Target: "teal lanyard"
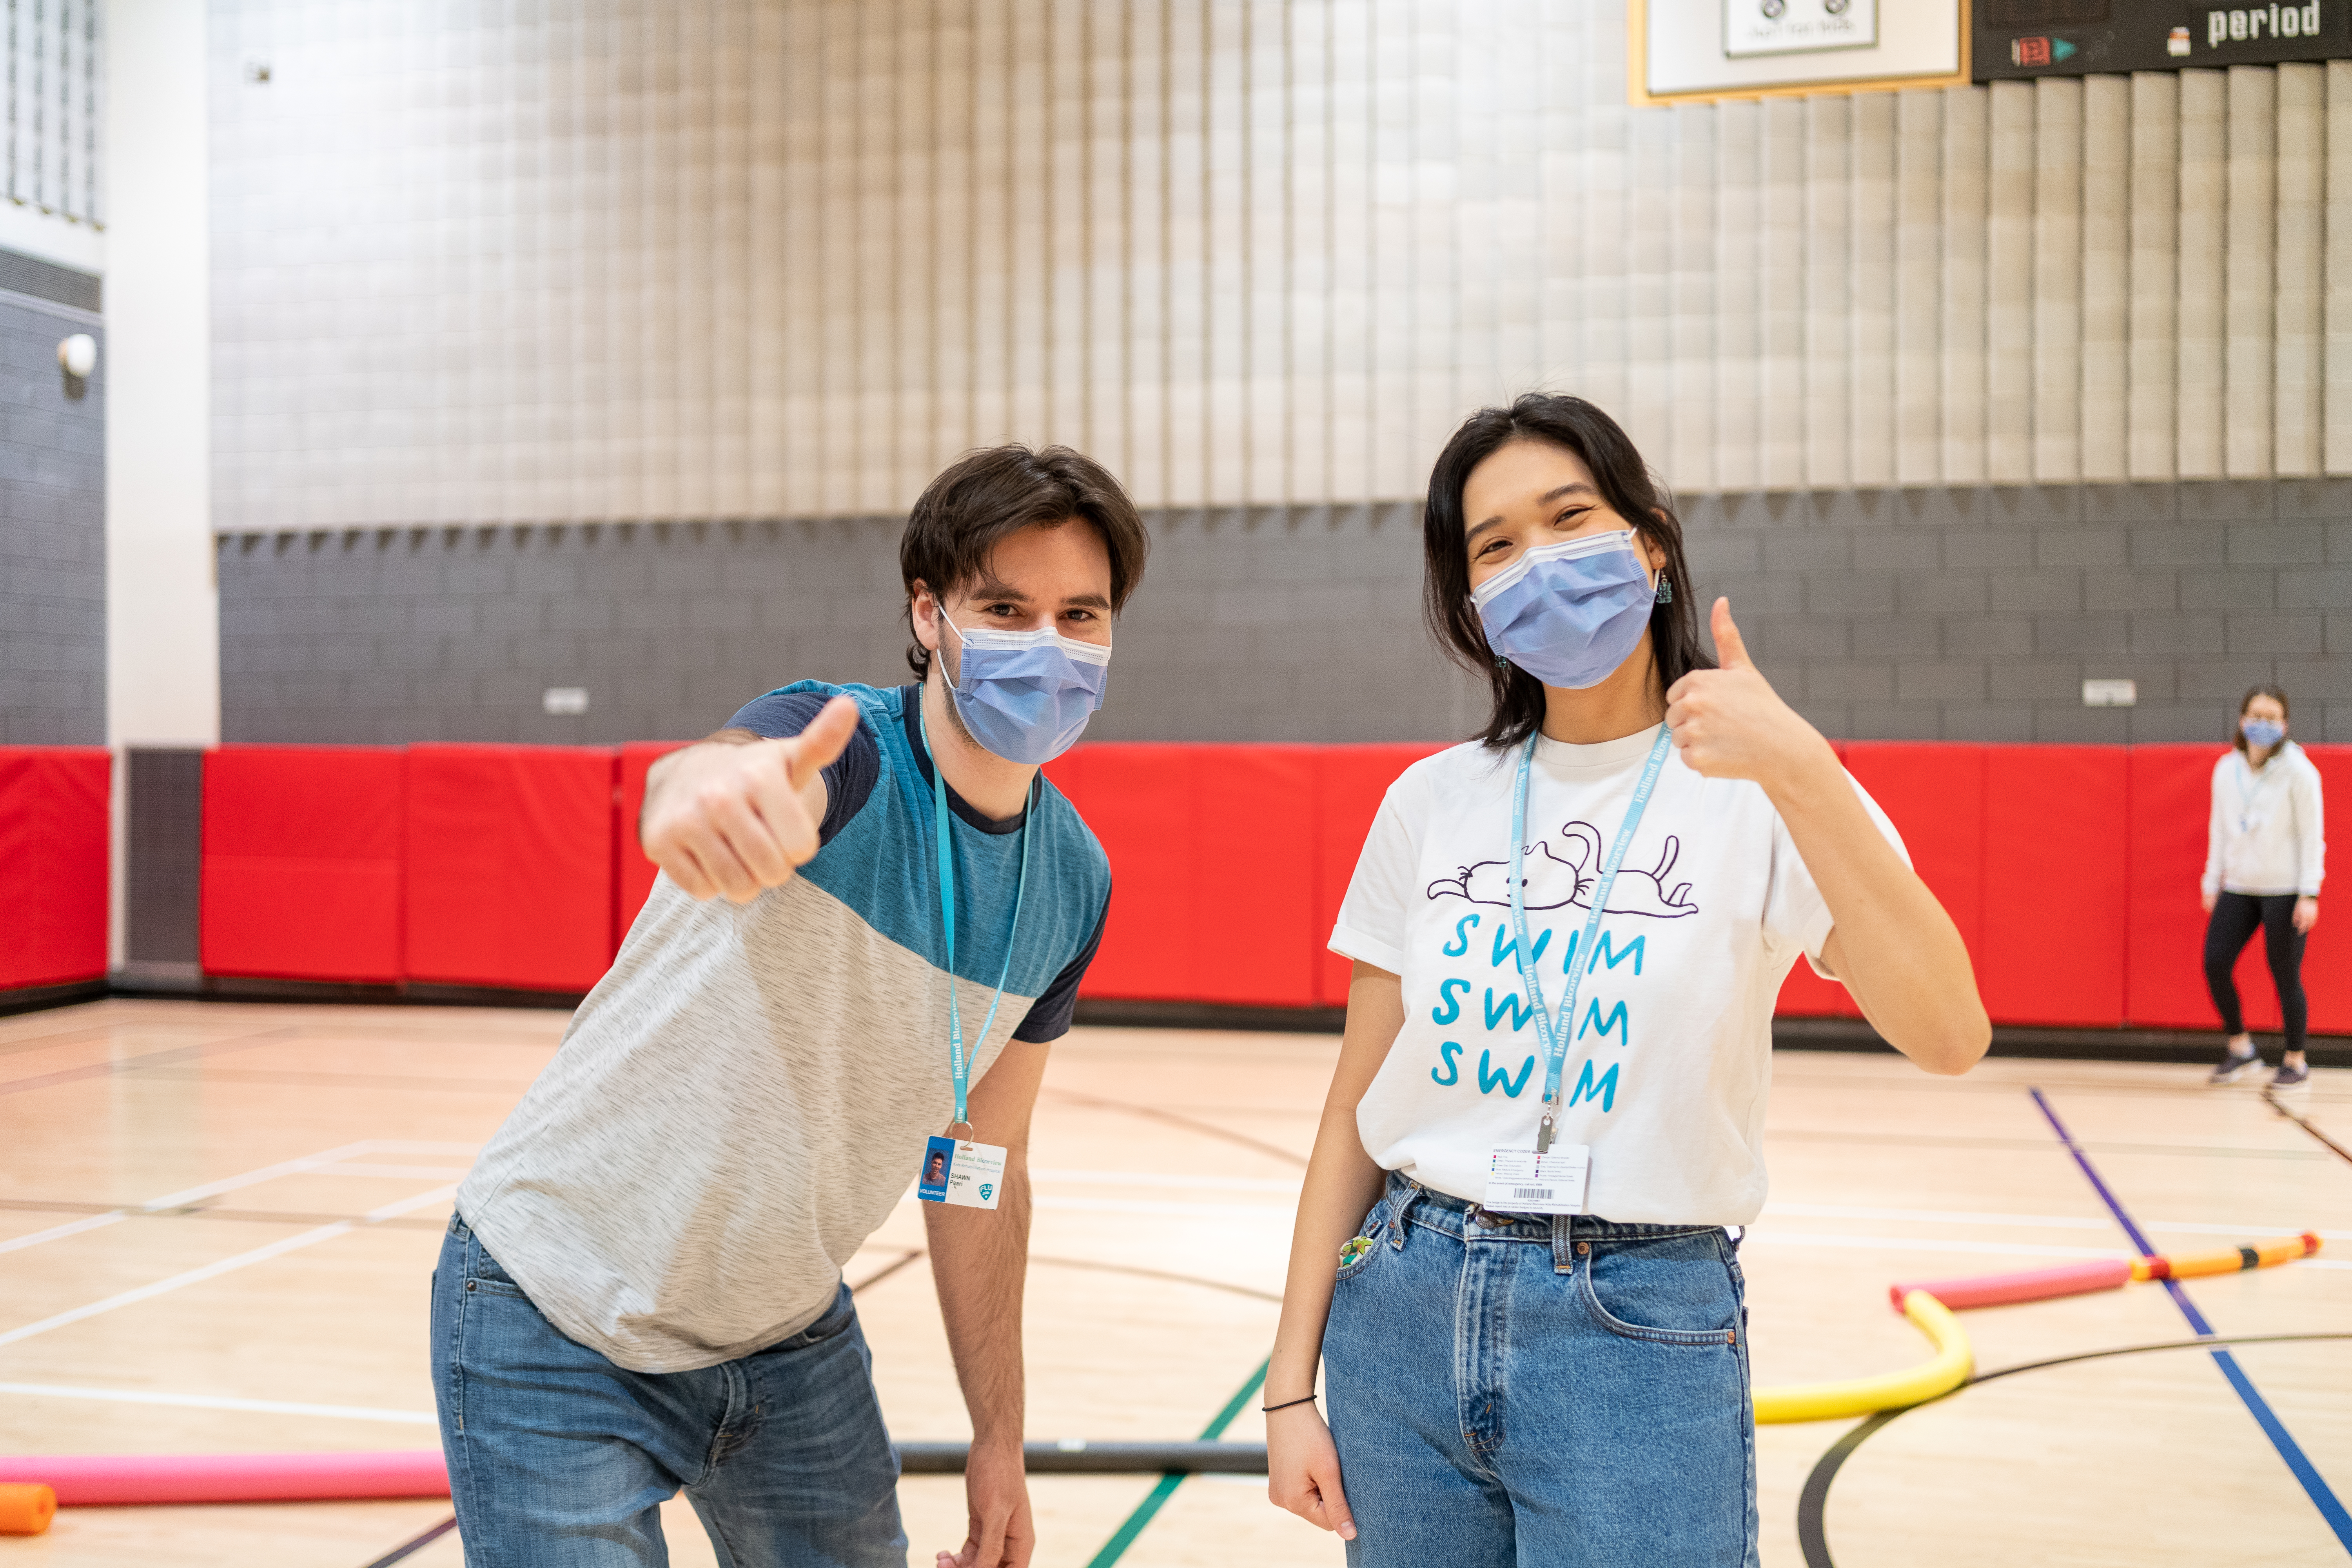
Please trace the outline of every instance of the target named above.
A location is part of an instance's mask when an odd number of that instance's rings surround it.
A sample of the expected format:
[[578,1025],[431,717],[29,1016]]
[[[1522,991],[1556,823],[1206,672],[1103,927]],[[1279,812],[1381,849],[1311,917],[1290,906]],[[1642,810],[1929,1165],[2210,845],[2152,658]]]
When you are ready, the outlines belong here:
[[1538,1152],[1549,1150],[1555,1133],[1565,1058],[1572,1035],[1575,1005],[1583,974],[1592,965],[1594,944],[1620,866],[1653,793],[1671,745],[1671,731],[1662,724],[1635,788],[1627,814],[1608,853],[1593,889],[1583,932],[1568,955],[1566,993],[1557,1025],[1548,1012],[1537,967],[1530,955],[1524,901],[1523,869],[1526,812],[1532,761],[1541,731],[1529,735],[1517,765],[1513,807],[1508,889],[1517,961],[1547,1058],[1542,1115],[1537,1146]]
[[[967,1116],[971,1063],[961,1026],[955,967],[956,934],[954,871],[950,814],[940,763],[929,741],[927,723],[919,711],[919,723],[931,766],[935,811],[935,839],[940,891],[940,903],[946,941],[951,1077],[954,1095],[954,1116],[949,1131],[960,1124],[972,1131]],[[1020,869],[1003,967],[979,1040],[984,1042],[996,1016],[1009,976],[1029,861],[1029,825],[1036,804],[1037,787],[1034,779],[1023,818]]]

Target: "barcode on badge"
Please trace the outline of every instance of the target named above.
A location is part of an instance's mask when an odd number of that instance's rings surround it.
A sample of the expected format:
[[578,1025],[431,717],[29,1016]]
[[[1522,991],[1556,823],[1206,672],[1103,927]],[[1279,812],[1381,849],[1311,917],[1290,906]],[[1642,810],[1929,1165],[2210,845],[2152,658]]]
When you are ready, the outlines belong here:
[[1555,1190],[1548,1185],[1541,1187],[1517,1187],[1513,1189],[1512,1195],[1517,1199],[1534,1201],[1552,1201]]

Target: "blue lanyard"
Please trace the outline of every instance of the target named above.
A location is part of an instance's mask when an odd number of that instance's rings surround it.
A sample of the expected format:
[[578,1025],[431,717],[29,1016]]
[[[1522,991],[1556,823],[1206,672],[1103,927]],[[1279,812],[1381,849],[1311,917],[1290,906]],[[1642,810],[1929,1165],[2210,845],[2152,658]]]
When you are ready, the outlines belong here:
[[1573,1037],[1574,1011],[1582,976],[1593,963],[1595,942],[1619,868],[1648,803],[1671,747],[1671,731],[1662,724],[1635,788],[1628,811],[1599,873],[1581,936],[1568,954],[1566,992],[1557,1026],[1548,1011],[1537,966],[1530,955],[1524,902],[1523,868],[1526,811],[1532,761],[1541,731],[1529,735],[1518,763],[1514,794],[1508,889],[1517,961],[1547,1058],[1543,1108],[1537,1146],[1538,1152],[1549,1151],[1555,1132],[1566,1051]]
[[[954,960],[956,945],[955,897],[950,816],[940,763],[929,741],[928,725],[919,711],[919,725],[931,763],[935,812],[935,839],[940,878],[941,912],[946,940],[951,1079],[954,1096],[954,1114],[949,1131],[960,1124],[972,1131],[967,1117],[970,1062],[961,1026]],[[1028,867],[1030,818],[1036,806],[1037,786],[1034,778],[1023,821],[1020,869],[1011,925],[1008,929],[1004,965],[979,1038],[983,1044],[1000,1006],[1009,975]]]

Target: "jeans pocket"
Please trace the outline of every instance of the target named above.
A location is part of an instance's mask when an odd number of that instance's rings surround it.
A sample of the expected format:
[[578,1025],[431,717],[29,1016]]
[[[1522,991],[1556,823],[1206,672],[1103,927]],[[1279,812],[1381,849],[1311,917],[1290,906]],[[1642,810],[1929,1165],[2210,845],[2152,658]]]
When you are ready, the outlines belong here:
[[471,1237],[466,1275],[466,1289],[473,1292],[523,1297],[524,1291],[483,1244],[478,1233]]
[[1341,1247],[1335,1279],[1344,1281],[1356,1278],[1369,1268],[1375,1255],[1383,1249],[1377,1244],[1388,1229],[1388,1201],[1384,1196],[1372,1206],[1357,1231]]
[[1601,1326],[1622,1337],[1676,1346],[1736,1345],[1741,1304],[1739,1288],[1727,1263],[1718,1233],[1691,1232],[1675,1236],[1618,1238],[1595,1242],[1576,1273],[1577,1288],[1586,1310]]

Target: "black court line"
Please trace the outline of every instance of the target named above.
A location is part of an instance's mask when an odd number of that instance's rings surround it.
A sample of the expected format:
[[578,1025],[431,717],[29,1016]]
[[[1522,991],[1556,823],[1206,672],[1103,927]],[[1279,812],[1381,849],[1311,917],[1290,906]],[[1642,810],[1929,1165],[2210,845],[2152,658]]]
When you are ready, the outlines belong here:
[[249,1036],[236,1036],[190,1046],[179,1047],[120,1059],[0,1082],[0,1095],[11,1095],[37,1089],[96,1078],[121,1076],[175,1062],[202,1059],[272,1044],[291,1043],[298,1031],[283,1027]]
[[1282,1300],[1281,1294],[1200,1277],[1100,1261],[1033,1256],[1029,1259],[1030,1264],[1126,1275],[1211,1289],[1278,1305]]
[[[2346,1550],[2352,1554],[2352,1510],[2348,1511],[2230,1351],[2216,1348],[2211,1358]],[[2040,1089],[2030,1089],[2029,1095],[2137,1251],[2144,1256],[2157,1252],[2155,1247],[2117,1199]],[[2190,1327],[2202,1337],[2215,1332],[2179,1280],[2168,1278],[2159,1282]]]
[[1948,1393],[1923,1404],[1876,1413],[1850,1429],[1817,1461],[1800,1495],[1797,1521],[1800,1544],[1808,1568],[1835,1568],[1825,1535],[1825,1508],[1831,1488],[1844,1463],[1867,1439],[1903,1415],[1953,1397],[1966,1388],[2011,1375],[2088,1361],[2172,1350],[2204,1349],[2227,1345],[2352,1340],[2352,1331],[2321,1332],[2209,1336],[2084,1352],[1978,1373]]
[[424,1548],[457,1529],[458,1520],[453,1515],[366,1564],[363,1568],[388,1568],[404,1561]]
[[2330,1137],[2302,1114],[2289,1108],[2279,1100],[2274,1090],[2266,1086],[2262,1090],[2263,1099],[2279,1115],[2288,1120],[2348,1164],[2352,1164],[2352,1152]]
[[1112,1110],[1172,1125],[1242,1146],[1303,1168],[1309,1161],[1291,1151],[1180,1113],[1066,1089],[1045,1088],[1040,1094],[1099,1109]]

